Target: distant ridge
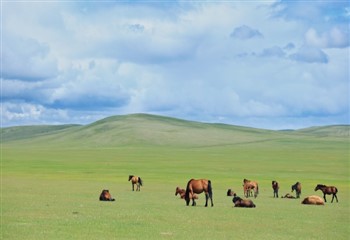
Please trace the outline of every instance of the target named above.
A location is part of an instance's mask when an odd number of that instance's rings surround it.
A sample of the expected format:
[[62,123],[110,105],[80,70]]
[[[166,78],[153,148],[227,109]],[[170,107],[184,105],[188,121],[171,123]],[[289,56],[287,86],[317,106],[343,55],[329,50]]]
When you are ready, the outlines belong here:
[[132,114],[126,115],[111,116],[86,125],[54,125],[24,126],[1,128],[1,143],[16,142],[32,145],[43,144],[57,146],[75,146],[98,147],[112,147],[130,145],[164,145],[196,147],[203,147],[236,144],[248,144],[253,142],[270,141],[283,138],[293,138],[302,136],[317,137],[329,137],[344,138],[350,136],[350,125],[339,125],[309,128],[298,130],[278,131],[252,128],[225,124],[211,123],[204,123],[174,118],[148,114]]

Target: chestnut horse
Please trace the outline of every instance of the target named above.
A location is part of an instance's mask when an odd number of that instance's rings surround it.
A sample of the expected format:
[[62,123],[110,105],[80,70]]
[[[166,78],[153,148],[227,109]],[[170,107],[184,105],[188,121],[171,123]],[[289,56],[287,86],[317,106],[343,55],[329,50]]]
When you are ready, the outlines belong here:
[[296,192],[296,198],[300,198],[301,192],[301,184],[302,183],[298,182],[297,183],[291,186],[292,192],[295,190]]
[[99,200],[102,201],[115,201],[114,197],[113,199],[112,197],[110,193],[109,194],[109,190],[103,190],[100,195]]
[[249,194],[252,189],[254,192],[254,197],[256,198],[259,192],[259,190],[258,183],[256,181],[252,181],[245,179],[243,181],[243,185],[244,193],[245,197],[249,197]]
[[278,198],[278,195],[279,185],[277,181],[272,181],[272,185],[274,196],[274,197]]
[[303,204],[316,205],[324,205],[324,202],[322,198],[318,196],[312,195],[314,196],[309,196],[304,199],[301,203]]
[[129,175],[129,177],[128,181],[131,181],[132,185],[132,191],[134,191],[134,185],[136,184],[137,186],[136,191],[140,191],[140,185],[141,187],[143,183],[141,178],[137,176],[131,175]]
[[[185,194],[186,190],[184,189],[179,188],[181,187],[177,187],[175,193],[175,195],[176,197],[179,193],[181,199],[184,199],[185,198]],[[195,193],[194,195],[191,195],[190,197],[191,199],[195,198],[193,199],[198,199],[198,197]]]
[[[211,201],[211,205],[213,208],[213,195],[212,190],[211,181],[206,179],[202,179],[194,180],[196,179],[193,179],[189,180],[187,185],[185,195],[186,205],[188,206],[190,202],[191,198],[190,196],[192,195],[193,197],[194,193],[199,194],[203,192],[205,193],[206,199],[205,207],[207,207],[208,203],[208,201],[209,197]],[[195,200],[196,199],[192,198],[192,206],[195,206],[196,204]]]
[[332,195],[332,202],[331,200],[332,204],[335,196],[337,202],[338,202],[337,195],[336,195],[338,191],[336,187],[332,186],[328,186],[320,184],[319,184],[315,187],[315,191],[320,190],[322,191],[324,195],[323,197],[325,201],[326,202],[327,202],[326,199],[326,194],[331,195],[332,193],[333,197]]

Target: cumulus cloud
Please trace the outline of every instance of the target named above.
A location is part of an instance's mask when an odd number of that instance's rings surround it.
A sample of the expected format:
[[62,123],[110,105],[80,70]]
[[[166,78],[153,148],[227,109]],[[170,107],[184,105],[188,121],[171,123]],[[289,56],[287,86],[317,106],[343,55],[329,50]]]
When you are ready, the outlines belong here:
[[50,48],[47,44],[38,42],[37,40],[30,38],[25,38],[13,36],[5,34],[2,38],[3,39],[1,56],[2,62],[2,77],[9,79],[20,79],[26,81],[38,81],[56,76],[58,73],[57,61],[50,53]]
[[328,57],[326,53],[325,53],[320,49],[315,47],[311,47],[303,46],[295,53],[290,55],[290,58],[293,60],[302,62],[313,63],[328,63]]
[[242,25],[242,26],[235,28],[231,34],[229,35],[233,38],[239,39],[241,40],[245,40],[253,38],[263,38],[263,35],[257,30],[245,25]]
[[343,30],[337,27],[334,27],[328,31],[321,34],[318,34],[316,30],[312,28],[311,28],[306,32],[305,36],[305,40],[307,45],[313,46],[321,48],[344,48],[349,46],[350,44],[349,29],[345,30]]
[[[1,57],[3,62],[2,83],[2,122],[5,126],[31,123],[87,123],[109,115],[145,112],[202,121],[231,123],[258,127],[277,128],[274,123],[278,120],[278,127],[302,124],[306,119],[314,119],[307,124],[322,123],[323,119],[331,119],[343,123],[347,121],[344,117],[349,105],[346,96],[350,95],[347,87],[349,76],[348,67],[349,57],[347,52],[349,47],[343,20],[334,13],[325,13],[326,9],[317,5],[307,4],[311,15],[317,16],[313,22],[306,13],[294,12],[295,1],[280,1],[277,5],[270,2],[249,3],[237,2],[223,2],[215,4],[200,2],[185,2],[155,4],[137,3],[119,2],[102,4],[79,2],[32,3],[28,2],[5,2],[3,10],[3,50]],[[325,3],[329,8],[334,3]],[[299,20],[296,14],[301,14]]]

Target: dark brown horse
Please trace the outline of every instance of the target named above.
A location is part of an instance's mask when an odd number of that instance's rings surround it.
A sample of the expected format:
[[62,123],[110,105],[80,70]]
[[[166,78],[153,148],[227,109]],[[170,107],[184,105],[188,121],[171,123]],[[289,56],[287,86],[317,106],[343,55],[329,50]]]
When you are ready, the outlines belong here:
[[245,197],[249,197],[249,195],[250,191],[254,191],[254,197],[256,198],[259,192],[259,190],[258,183],[256,181],[252,181],[245,179],[243,181],[243,185],[244,193]]
[[256,206],[253,202],[252,200],[248,199],[243,199],[238,196],[237,197],[235,193],[234,195],[234,198],[232,200],[234,204],[234,207],[238,207],[251,208],[255,208]]
[[110,193],[109,194],[109,190],[103,190],[100,195],[99,200],[102,201],[115,201],[114,197],[113,199],[112,197]]
[[272,181],[272,185],[274,196],[274,197],[278,198],[278,195],[279,185],[277,181]]
[[136,184],[137,186],[136,191],[140,191],[140,186],[142,186],[143,182],[141,178],[137,176],[131,175],[129,175],[129,177],[128,181],[131,181],[132,185],[132,191],[134,191],[134,185]]
[[[188,183],[186,189],[185,195],[186,205],[188,206],[190,202],[191,198],[190,196],[194,194],[194,193],[199,194],[203,192],[205,193],[206,199],[205,207],[207,207],[208,203],[208,201],[209,197],[211,201],[211,205],[213,208],[213,195],[212,190],[211,181],[206,179],[200,179],[196,180],[194,179],[190,179]],[[192,198],[192,206],[195,206],[196,204],[195,200],[196,199]]]
[[301,183],[299,182],[295,182],[297,183],[291,186],[292,192],[295,190],[296,194],[296,198],[300,198],[301,192]]
[[338,191],[336,187],[332,186],[328,186],[320,184],[319,184],[315,187],[315,191],[320,190],[322,191],[324,195],[323,197],[325,201],[326,202],[327,202],[326,199],[326,194],[331,195],[332,193],[333,197],[332,195],[332,202],[331,200],[332,204],[335,196],[337,202],[338,202],[337,195],[336,195]]
[[235,192],[230,189],[228,189],[227,194],[227,196],[234,196]]

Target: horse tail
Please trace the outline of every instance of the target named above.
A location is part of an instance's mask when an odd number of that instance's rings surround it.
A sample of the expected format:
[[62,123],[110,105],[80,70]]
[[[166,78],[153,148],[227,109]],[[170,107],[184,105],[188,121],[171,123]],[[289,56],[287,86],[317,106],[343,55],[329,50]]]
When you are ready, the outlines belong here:
[[185,194],[185,200],[189,200],[190,198],[190,184],[193,179],[192,179],[188,181]]
[[212,196],[212,189],[211,182],[212,181],[208,180],[208,190],[209,196]]
[[334,186],[335,190],[335,195],[338,191],[339,190],[335,187]]
[[259,194],[259,188],[257,183],[257,194]]
[[138,178],[138,182],[142,187],[143,183],[143,182],[141,178],[139,176]]

